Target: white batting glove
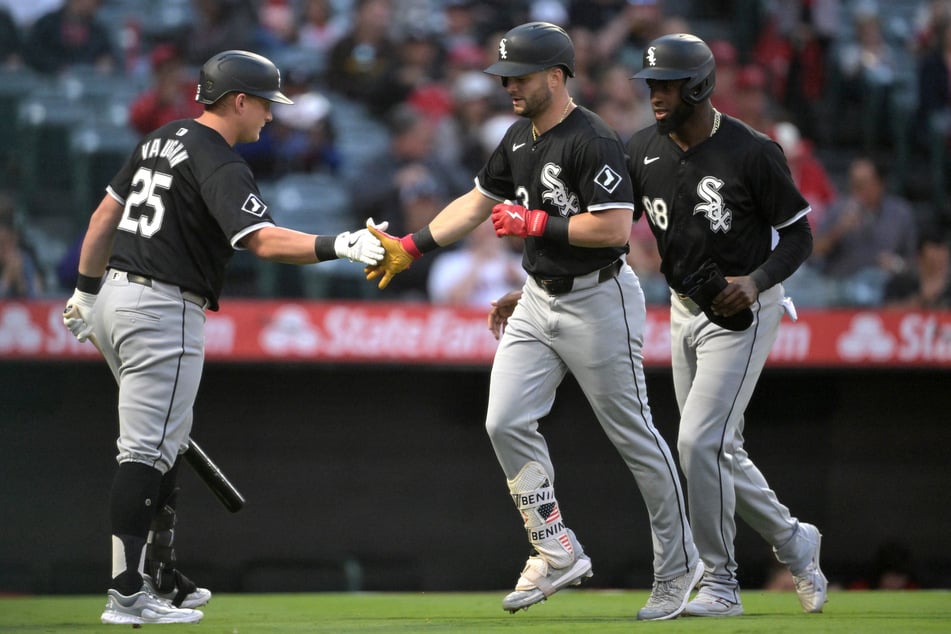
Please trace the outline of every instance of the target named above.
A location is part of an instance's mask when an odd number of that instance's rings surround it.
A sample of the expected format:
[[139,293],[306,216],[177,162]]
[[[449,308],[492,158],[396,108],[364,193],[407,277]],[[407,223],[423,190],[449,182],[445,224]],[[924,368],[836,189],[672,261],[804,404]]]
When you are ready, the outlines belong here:
[[[334,248],[338,258],[346,258],[352,262],[357,261],[367,265],[377,265],[385,255],[385,251],[379,240],[364,228],[353,232],[344,232],[335,237]],[[367,221],[367,225],[383,231],[388,227],[388,222],[384,221],[379,224],[375,223],[371,217]]]
[[78,341],[83,342],[87,340],[93,331],[92,318],[93,310],[97,295],[81,291],[75,290],[73,295],[68,301],[63,313],[63,324],[68,328]]

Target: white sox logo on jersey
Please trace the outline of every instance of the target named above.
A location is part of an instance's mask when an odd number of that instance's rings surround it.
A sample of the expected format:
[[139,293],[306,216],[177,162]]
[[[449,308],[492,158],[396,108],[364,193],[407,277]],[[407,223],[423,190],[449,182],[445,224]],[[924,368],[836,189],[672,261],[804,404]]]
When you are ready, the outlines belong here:
[[707,176],[700,181],[697,187],[697,195],[706,202],[697,204],[694,208],[694,214],[703,214],[710,221],[710,231],[726,233],[730,230],[732,222],[732,214],[731,210],[724,208],[724,201],[719,191],[725,183],[721,180],[711,176]]
[[542,200],[549,201],[556,207],[563,218],[576,214],[581,210],[577,195],[569,191],[565,183],[557,177],[563,169],[554,163],[546,163],[542,169],[541,174],[541,183],[546,186],[546,190],[542,195]]

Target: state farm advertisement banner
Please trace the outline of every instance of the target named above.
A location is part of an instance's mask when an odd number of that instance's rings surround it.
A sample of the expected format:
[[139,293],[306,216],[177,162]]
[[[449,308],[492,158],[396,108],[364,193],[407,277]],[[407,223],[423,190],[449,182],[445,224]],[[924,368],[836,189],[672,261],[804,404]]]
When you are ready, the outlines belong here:
[[[399,363],[489,366],[497,344],[487,327],[485,310],[400,303],[228,300],[220,312],[206,314],[206,358],[211,362]],[[833,310],[829,311],[801,311],[797,323],[784,319],[768,365],[794,367],[930,367],[951,368],[951,311],[901,311]],[[0,360],[95,359],[99,355],[91,343],[78,343],[61,323],[62,301],[0,302]],[[667,308],[648,309],[644,355],[646,366],[669,366],[670,356]]]

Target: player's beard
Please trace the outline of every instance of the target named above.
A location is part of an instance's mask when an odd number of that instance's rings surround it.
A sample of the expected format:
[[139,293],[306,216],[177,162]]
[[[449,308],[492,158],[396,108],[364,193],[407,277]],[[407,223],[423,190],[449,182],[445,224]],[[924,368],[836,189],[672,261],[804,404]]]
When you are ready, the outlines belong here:
[[523,96],[523,105],[520,112],[516,112],[517,115],[527,118],[532,119],[544,113],[551,105],[553,94],[547,90],[540,90],[536,93]]
[[659,135],[666,136],[675,131],[683,125],[694,114],[695,106],[681,100],[677,107],[668,113],[666,117],[656,121],[656,128]]

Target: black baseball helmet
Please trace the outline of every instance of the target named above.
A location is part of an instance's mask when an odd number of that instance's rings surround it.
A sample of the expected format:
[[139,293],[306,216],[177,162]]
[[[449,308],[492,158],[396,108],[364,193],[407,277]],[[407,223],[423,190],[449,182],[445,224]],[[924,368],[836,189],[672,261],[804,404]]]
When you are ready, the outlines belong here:
[[681,98],[689,104],[699,104],[711,95],[715,87],[715,60],[710,48],[704,41],[693,35],[680,33],[665,35],[654,40],[648,44],[643,55],[643,68],[632,77],[635,78],[669,80],[688,79],[682,88]]
[[489,74],[504,77],[519,77],[557,66],[564,67],[567,76],[574,76],[574,68],[575,58],[573,44],[565,30],[558,26],[547,22],[530,22],[511,29],[500,39],[498,46],[498,61],[484,70]]
[[260,97],[273,102],[288,104],[294,103],[281,92],[281,75],[279,69],[268,59],[255,53],[241,50],[228,50],[215,55],[202,66],[195,101],[205,104],[212,104],[229,92],[240,92]]

